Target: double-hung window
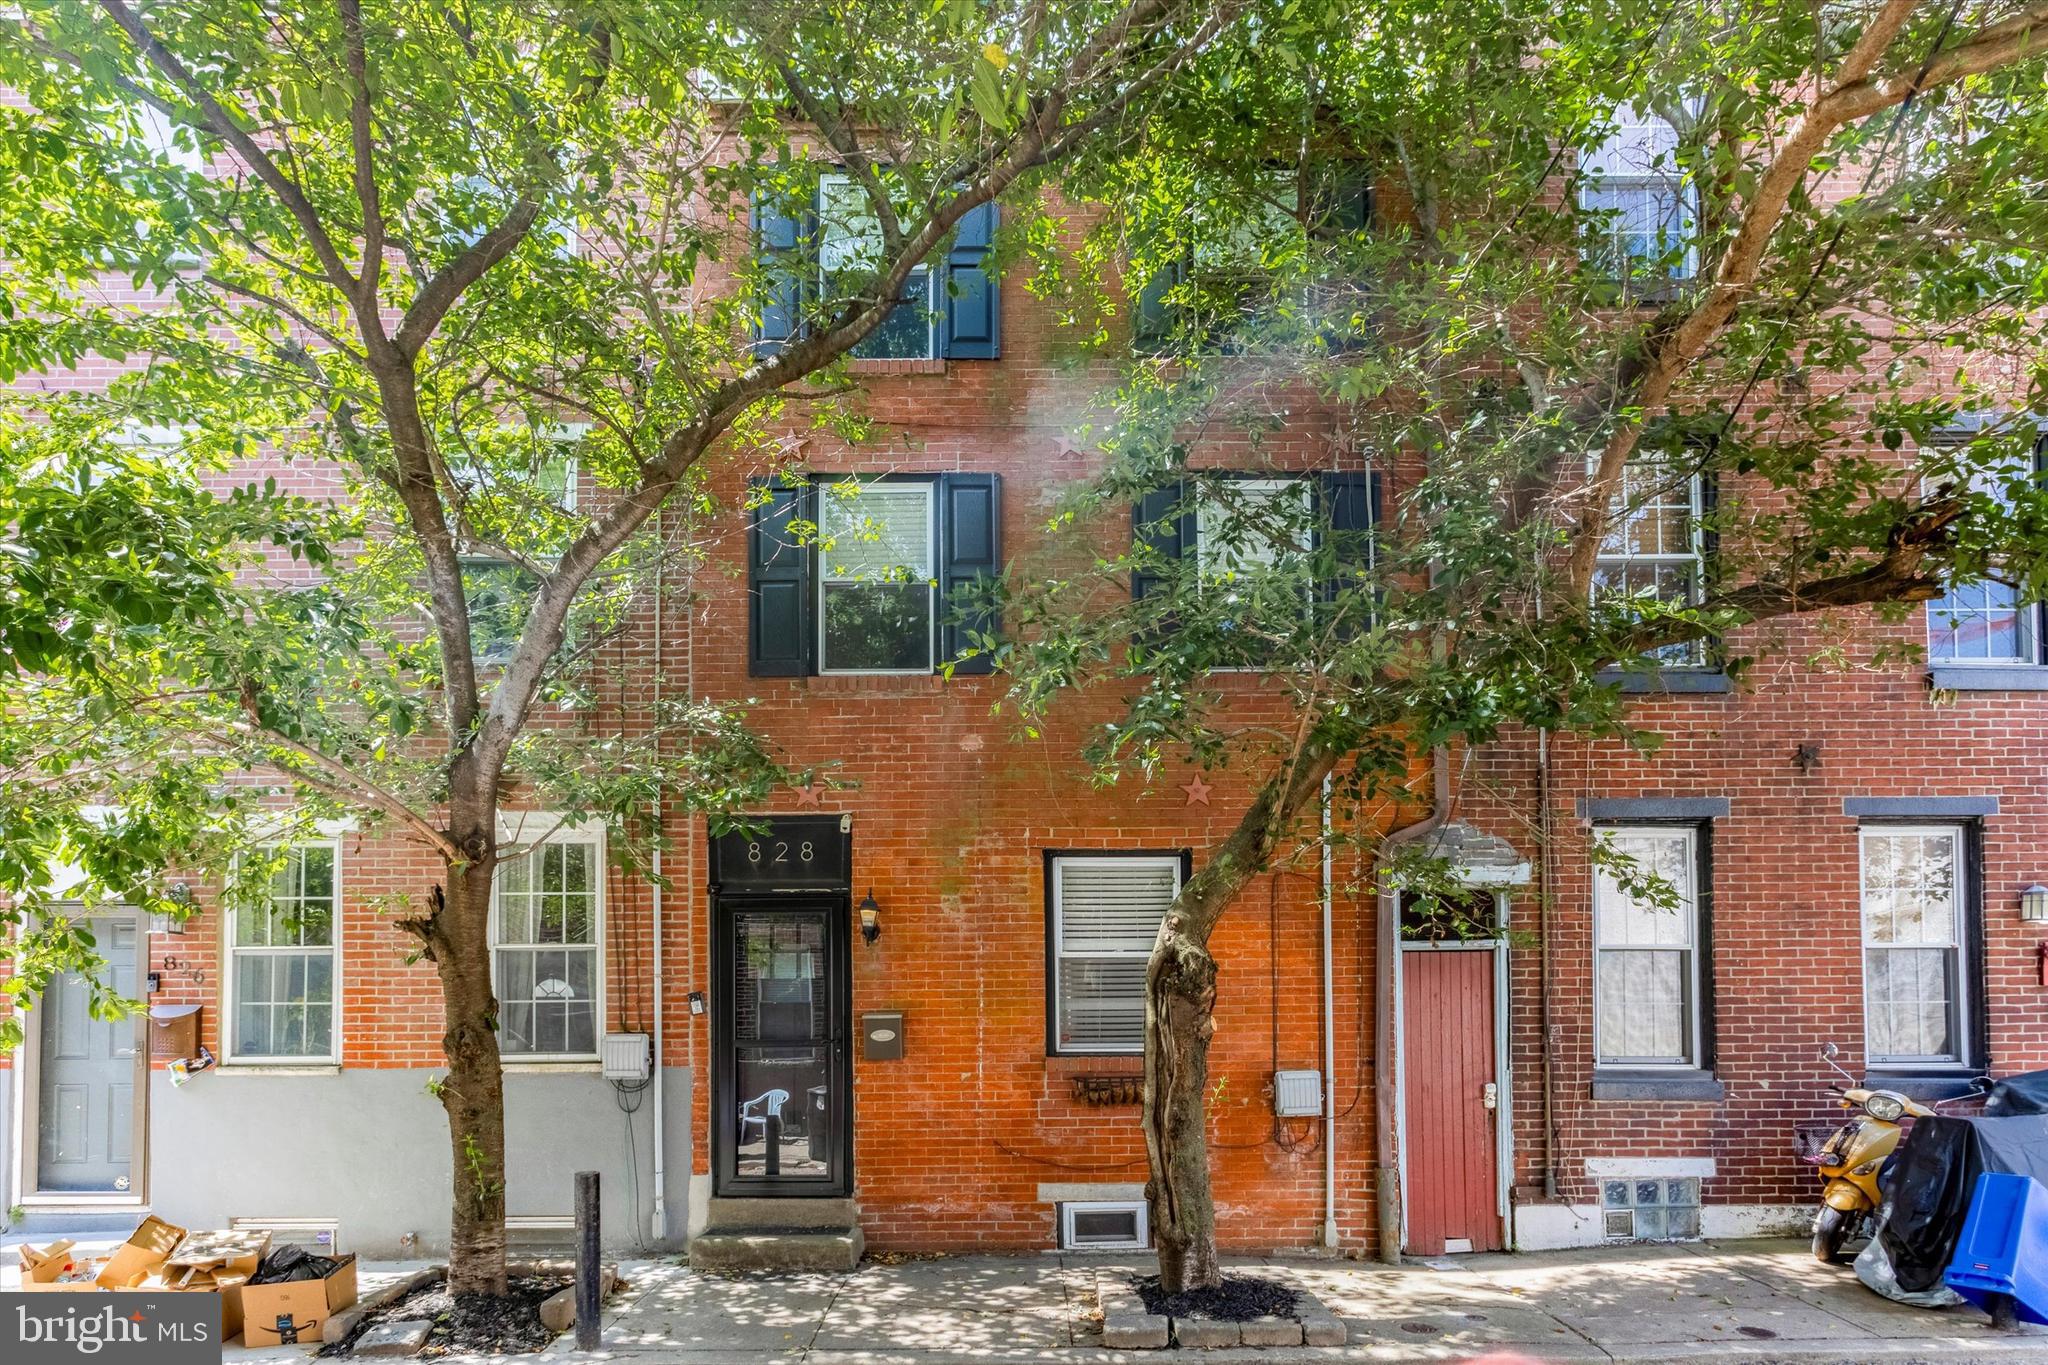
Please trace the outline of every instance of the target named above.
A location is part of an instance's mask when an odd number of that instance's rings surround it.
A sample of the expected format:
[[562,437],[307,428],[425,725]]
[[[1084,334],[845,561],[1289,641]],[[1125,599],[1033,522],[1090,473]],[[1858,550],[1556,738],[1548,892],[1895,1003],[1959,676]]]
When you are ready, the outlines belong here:
[[[1625,465],[1620,485],[1611,498],[1608,526],[1596,560],[1594,595],[1641,599],[1684,606],[1695,606],[1704,599],[1706,575],[1705,481],[1701,471],[1671,458],[1639,456]],[[1707,661],[1705,642],[1692,639],[1651,650],[1648,660],[1665,668],[1703,667]]]
[[[583,1059],[596,1056],[602,1021],[601,945],[603,912],[603,845],[598,831],[563,827],[498,867],[493,888],[493,973],[500,1014],[499,1043],[503,1055],[547,1059]],[[552,823],[544,817],[528,815],[521,822],[526,829],[546,831]]]
[[1142,1053],[1144,1046],[1146,1001],[1145,969],[1163,918],[1180,891],[1183,861],[1176,855],[1061,854],[1048,858],[1050,912],[1049,957],[1052,1052],[1089,1054]]
[[1697,272],[1695,190],[1677,163],[1678,134],[1669,120],[1625,106],[1617,111],[1613,133],[1582,158],[1579,203],[1587,221],[1583,254],[1588,266],[1600,276],[1623,285],[1629,292],[1654,296]]
[[[846,175],[826,175],[820,184],[819,203],[820,232],[818,254],[823,296],[831,299],[845,292],[845,281],[876,271],[886,262],[882,228],[866,189]],[[939,309],[934,293],[938,276],[928,263],[919,263],[904,282],[897,306],[850,353],[857,359],[930,359],[937,353]]]
[[1958,1067],[1968,1062],[1967,1023],[1968,998],[1964,960],[1967,903],[1965,833],[1961,825],[1869,826],[1860,831],[1861,888],[1866,1045],[1872,1065]]
[[[565,515],[576,511],[579,474],[578,448],[591,426],[586,422],[558,424],[508,424],[476,434],[476,448],[443,457],[453,493],[461,499],[462,523],[495,543],[523,546],[535,561],[548,562],[566,541]],[[472,659],[483,667],[504,664],[516,649],[541,584],[538,576],[524,564],[492,554],[467,554],[458,560],[470,619]]]
[[1698,830],[1691,827],[1644,826],[1607,828],[1599,835],[1614,857],[1595,863],[1593,916],[1595,964],[1596,1064],[1610,1067],[1695,1069],[1704,1066],[1701,1042],[1701,946]]
[[[2043,603],[2026,601],[2017,585],[1994,575],[1970,580],[1950,580],[1939,597],[1928,603],[1928,658],[1935,665],[2010,667],[2038,665],[2048,661],[2048,644],[2044,644]],[[2013,474],[2008,470],[1977,470],[1972,479],[1977,490],[2010,507],[2009,486]],[[2048,442],[2034,451],[2036,477],[2048,475]]]
[[1000,622],[992,582],[1002,567],[999,475],[953,472],[921,476],[783,476],[757,483],[750,493],[748,663],[752,676],[810,676],[820,674],[986,674],[993,671]]
[[873,481],[843,480],[824,483],[820,489],[819,657],[821,673],[928,673],[933,668],[936,630],[935,525],[935,486],[929,481],[895,480]]
[[253,903],[232,897],[226,913],[230,993],[226,1047],[230,1060],[274,1063],[337,1062],[339,1057],[335,980],[339,895],[337,843],[312,841],[272,851],[278,861],[265,889]]

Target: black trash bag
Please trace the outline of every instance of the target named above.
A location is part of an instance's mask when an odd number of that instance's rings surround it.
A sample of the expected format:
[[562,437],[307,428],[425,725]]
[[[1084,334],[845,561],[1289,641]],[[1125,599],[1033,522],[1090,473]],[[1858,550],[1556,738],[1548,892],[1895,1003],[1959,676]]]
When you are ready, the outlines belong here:
[[2025,1174],[2048,1185],[2048,1114],[1988,1118],[1930,1117],[1915,1120],[1884,1186],[1889,1212],[1879,1229],[1898,1287],[1912,1294],[1940,1285],[1965,1220],[1978,1175],[1986,1171]]
[[2008,1077],[1995,1082],[1991,1087],[1983,1109],[1984,1117],[1997,1117],[2048,1114],[2048,1069]]
[[324,1279],[339,1269],[340,1261],[311,1253],[297,1246],[287,1245],[272,1249],[262,1260],[248,1283],[260,1285]]

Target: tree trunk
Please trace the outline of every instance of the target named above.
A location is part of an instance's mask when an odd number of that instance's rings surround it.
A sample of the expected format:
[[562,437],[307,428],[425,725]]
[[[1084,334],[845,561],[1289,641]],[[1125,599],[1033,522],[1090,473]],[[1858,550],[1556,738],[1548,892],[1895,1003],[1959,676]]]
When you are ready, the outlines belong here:
[[446,1016],[443,1048],[448,1070],[439,1092],[449,1124],[453,1168],[449,1286],[452,1293],[503,1296],[507,1290],[505,1219],[505,1144],[502,1071],[496,1030],[498,1009],[491,981],[488,930],[491,888],[488,856],[463,868],[450,868],[447,898],[435,918],[434,948]]
[[1186,935],[1183,915],[1168,915],[1148,963],[1144,1123],[1152,1175],[1146,1187],[1152,1230],[1156,1242],[1162,1287],[1168,1294],[1221,1284],[1206,1140],[1207,1049],[1214,1030],[1217,966],[1204,945]]
[[1284,771],[1267,780],[1235,828],[1188,881],[1164,921],[1148,962],[1143,1121],[1150,1170],[1147,1198],[1163,1288],[1168,1293],[1221,1284],[1206,1139],[1207,1067],[1219,968],[1206,946],[1218,919],[1250,878],[1265,868],[1275,846],[1334,766],[1335,757],[1319,744],[1298,751]]

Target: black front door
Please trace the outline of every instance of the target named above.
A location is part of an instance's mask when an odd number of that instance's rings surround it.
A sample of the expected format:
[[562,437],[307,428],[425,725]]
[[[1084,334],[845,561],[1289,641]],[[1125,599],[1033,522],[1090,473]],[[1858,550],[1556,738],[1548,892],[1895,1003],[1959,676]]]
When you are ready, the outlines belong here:
[[848,1059],[850,965],[847,938],[848,909],[843,897],[717,898],[714,916],[714,1154],[717,1194],[838,1196],[851,1193],[851,1100]]

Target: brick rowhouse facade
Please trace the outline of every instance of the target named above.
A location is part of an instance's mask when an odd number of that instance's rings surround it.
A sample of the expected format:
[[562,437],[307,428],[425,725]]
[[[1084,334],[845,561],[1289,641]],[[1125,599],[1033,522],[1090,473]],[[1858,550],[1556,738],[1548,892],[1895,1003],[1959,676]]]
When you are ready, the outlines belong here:
[[[1455,818],[1498,836],[1534,868],[1530,881],[1506,884],[1503,1124],[1512,1187],[1497,1240],[1529,1247],[1602,1240],[1602,1178],[1697,1178],[1706,1233],[1796,1229],[1816,1190],[1788,1150],[1791,1124],[1826,1115],[1817,1045],[1831,1039],[1860,1071],[1865,1040],[1857,830],[1864,821],[1916,819],[1962,827],[1974,845],[1966,992],[1987,1044],[1979,1066],[2000,1074],[2048,1065],[2038,929],[2018,921],[2018,891],[2048,875],[2040,854],[2048,701],[2025,676],[1997,690],[1931,690],[1926,666],[1819,669],[1805,662],[1844,622],[1863,639],[1925,630],[1918,611],[1891,625],[1870,613],[1769,627],[1770,658],[1737,690],[1638,697],[1637,722],[1669,738],[1654,758],[1562,736],[1513,735],[1458,764]],[[1074,755],[1093,702],[1070,707],[1036,740],[993,711],[1000,677],[749,676],[745,516],[733,512],[705,569],[644,607],[638,627],[603,653],[593,737],[645,724],[658,695],[740,700],[794,769],[815,765],[831,786],[779,794],[772,812],[852,814],[852,897],[879,903],[880,937],[851,940],[850,1014],[902,1011],[902,1058],[853,1061],[853,1192],[870,1246],[900,1249],[1032,1249],[1056,1244],[1061,1202],[1131,1202],[1146,1170],[1136,1105],[1081,1099],[1080,1078],[1136,1075],[1138,1057],[1049,1055],[1047,852],[1207,851],[1229,831],[1250,794],[1245,773],[1166,773],[1153,785],[1094,786]],[[339,831],[338,1065],[221,1067],[172,1089],[159,1064],[148,1089],[148,1144],[132,1199],[197,1227],[241,1216],[338,1221],[345,1243],[371,1253],[445,1243],[448,1151],[438,1108],[424,1088],[439,1064],[438,986],[391,921],[389,897],[425,894],[433,861],[393,835]],[[1376,1080],[1436,1070],[1449,1041],[1402,1030],[1400,1064],[1374,1065],[1380,897],[1348,844],[1330,872],[1332,935],[1322,940],[1323,867],[1313,848],[1250,883],[1215,935],[1222,976],[1210,1135],[1221,1242],[1232,1251],[1316,1247],[1333,1219],[1339,1251],[1378,1249]],[[701,1222],[712,1184],[712,1014],[693,1011],[692,993],[714,997],[706,829],[675,819],[666,893],[614,866],[603,877],[603,1030],[659,1033],[666,1135],[637,1107],[617,1126],[594,1062],[510,1063],[511,1214],[542,1221],[567,1213],[571,1169],[605,1170],[609,1238],[623,1246],[682,1241]],[[999,359],[859,363],[883,439],[856,449],[810,433],[797,459],[812,473],[999,474],[1003,557],[1029,554],[1057,494],[1097,466],[1071,442],[1103,373],[1059,361],[1051,310],[1015,284],[1003,292]],[[1683,1082],[1601,1074],[1594,1064],[1590,836],[1598,824],[1693,828],[1710,852],[1711,931],[1700,962],[1709,1065]],[[148,936],[155,1004],[200,1004],[202,1041],[222,1056],[223,926],[212,884],[200,880],[200,912],[179,931]],[[1259,457],[1280,470],[1364,470],[1366,453],[1343,448],[1328,417],[1305,406]],[[1274,1072],[1321,1069],[1329,1034],[1329,1118],[1274,1116]],[[1253,674],[1220,678],[1250,719],[1273,707]],[[650,1224],[656,1140],[665,1156],[666,1226]],[[1400,1151],[1431,1141],[1420,1115],[1405,1114]],[[233,1170],[203,1178],[193,1163],[230,1149]],[[655,901],[660,900],[661,1016],[655,1019]],[[718,491],[736,508],[744,470],[727,468]],[[1236,468],[1248,452],[1216,447],[1202,462]],[[1108,510],[1104,536],[1128,535],[1127,512]],[[1334,1206],[1325,1206],[1325,1143],[1334,1158]],[[1326,951],[1334,1010],[1321,1010]],[[1380,470],[1398,501],[1399,466]]]

